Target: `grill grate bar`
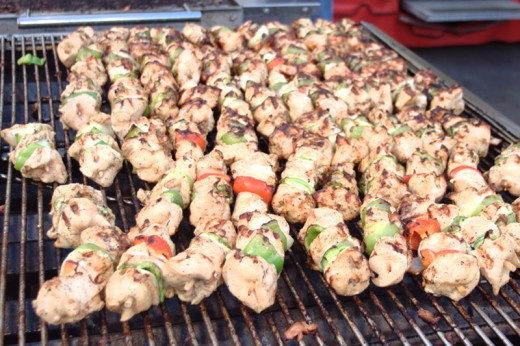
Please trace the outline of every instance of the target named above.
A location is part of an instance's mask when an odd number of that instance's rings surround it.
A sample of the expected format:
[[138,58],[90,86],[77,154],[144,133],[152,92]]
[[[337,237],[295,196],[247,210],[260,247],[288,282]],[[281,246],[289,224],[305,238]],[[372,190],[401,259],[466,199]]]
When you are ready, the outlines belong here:
[[488,345],[493,345],[493,343],[489,338],[483,331],[475,322],[467,310],[466,310],[458,303],[452,301],[452,304],[462,316],[470,325],[473,330],[482,338],[483,342],[487,344]]
[[516,301],[509,295],[503,290],[500,291],[501,295],[506,301],[515,311],[516,313],[520,315],[520,307]]
[[520,335],[520,330],[516,324],[510,317],[500,306],[497,302],[495,298],[493,297],[485,290],[479,285],[480,286],[476,286],[481,293],[495,309],[504,319],[515,332],[518,335]]
[[[290,280],[286,272],[283,271],[282,274],[284,280],[288,286],[293,296],[296,300],[299,309],[302,315],[305,319],[307,323],[312,323],[312,320],[307,311],[304,305],[296,291],[293,285],[290,284]],[[316,340],[317,341],[319,345],[324,345],[324,342],[323,342],[318,334],[315,334]]]
[[226,321],[228,329],[230,330],[231,335],[233,342],[234,346],[239,346],[240,342],[235,329],[231,320],[230,317],[229,313],[226,308],[220,290],[216,290],[216,296],[218,301],[221,308],[222,313]]
[[352,320],[339,300],[335,292],[329,287],[324,278],[321,274],[319,277],[325,286],[328,290],[333,300],[340,311],[340,312],[349,325],[350,329],[351,328],[355,335],[362,345],[368,345],[368,343],[361,332],[357,326]]
[[[26,273],[26,251],[27,229],[27,180],[22,177],[21,217],[19,251],[19,266],[20,270],[19,277],[18,322],[18,344],[23,346],[26,342],[25,338],[26,320],[25,297],[25,291],[26,285],[25,281]],[[24,123],[28,123],[28,98],[27,75],[27,66],[23,65],[22,71],[23,75],[23,119]],[[22,38],[22,56],[26,54],[24,38]],[[14,66],[16,60],[14,58],[12,62]],[[13,103],[13,107],[15,108],[17,104]],[[15,92],[15,88],[13,88],[13,92]]]
[[272,332],[278,345],[282,346],[284,344],[280,334],[276,325],[272,317],[272,312],[269,312],[266,317],[268,323],[269,323]]
[[242,304],[240,304],[240,310],[243,316],[246,323],[246,325],[251,335],[256,346],[261,346],[260,339],[257,332],[250,315],[246,307]]
[[[419,303],[418,299],[414,296],[412,294],[408,288],[405,284],[401,282],[400,286],[403,290],[406,296],[418,310],[420,309],[424,309]],[[429,323],[428,324],[436,333],[445,345],[451,345],[451,342],[448,341],[445,336],[444,333],[437,328],[437,324]]]
[[379,300],[376,295],[373,291],[370,291],[369,293],[372,300],[394,332],[397,336],[403,345],[409,345],[409,343],[406,338],[393,319],[386,310]]
[[[339,344],[346,345],[346,342],[343,337],[339,332],[338,328],[334,323],[330,315],[325,308],[315,289],[312,284],[311,284],[302,267],[298,262],[296,258],[292,249],[289,249],[287,252],[290,256],[297,270],[304,282],[308,288],[310,293],[328,324],[332,332],[334,333]],[[288,286],[295,292],[296,292],[293,285],[288,279],[287,281]]]
[[[443,306],[439,303],[439,299],[433,296],[427,295],[427,296],[437,310],[452,329],[458,336],[465,345],[473,345],[460,329],[454,321],[452,317],[446,311]],[[420,283],[417,277],[413,277],[415,284],[420,287]]]
[[392,300],[396,305],[401,313],[406,319],[411,326],[418,335],[423,343],[426,345],[432,345],[432,343],[428,340],[424,334],[417,325],[409,313],[392,290],[388,288],[386,291],[392,299]]
[[171,345],[177,345],[177,343],[175,340],[173,333],[173,329],[170,317],[165,304],[160,304],[161,313],[162,313],[165,323],[166,334],[168,339],[168,344]]
[[204,302],[200,302],[199,306],[203,319],[204,323],[209,333],[210,338],[211,342],[214,346],[218,345],[217,337],[216,336],[212,325],[211,320],[208,314],[207,309]]
[[484,320],[491,328],[496,335],[500,338],[503,343],[509,346],[513,346],[513,345],[498,328],[495,323],[494,324],[486,313],[472,300],[470,302],[471,305]]
[[191,323],[191,319],[188,313],[187,309],[187,305],[183,302],[180,303],[183,316],[184,319],[186,323],[189,336],[191,344],[195,346],[199,345],[193,328],[193,324]]
[[[38,259],[39,287],[41,287],[45,280],[45,269],[44,265],[45,261],[44,256],[44,250],[43,205],[43,183],[38,183],[37,203],[38,225],[37,223],[38,241]],[[38,69],[35,65],[35,74],[36,82],[38,122],[42,122],[42,108],[41,101],[40,82]],[[47,324],[41,319],[39,324],[40,328],[40,340],[45,346],[48,342]],[[32,45],[33,55],[36,55],[36,46],[34,37],[32,37]],[[46,84],[49,96],[51,94],[49,78],[46,78]],[[42,50],[43,56],[46,60],[46,48],[42,39]],[[48,72],[47,66],[45,63],[44,71]],[[45,76],[48,77],[48,73]]]
[[[283,314],[289,326],[293,324],[294,322],[289,312],[289,310],[283,299],[279,293],[278,291],[276,294],[276,298],[277,302],[280,307]],[[300,345],[304,345],[305,344],[302,339],[302,341],[299,342]]]
[[509,282],[510,286],[513,288],[516,293],[520,295],[520,286],[517,282],[512,279]]
[[[8,165],[7,181],[7,185],[5,197],[3,226],[2,233],[2,238],[0,262],[0,340],[4,340],[5,322],[5,313],[6,287],[7,261],[8,254],[7,253],[8,234],[10,214],[12,178],[12,165]],[[3,114],[4,110],[4,92],[5,68],[1,68],[0,71],[0,114]],[[2,37],[1,42],[2,43],[1,50],[1,64],[5,67],[5,51],[6,41],[4,37]],[[3,124],[3,116],[0,120]],[[14,51],[12,51],[12,55],[14,55]],[[14,82],[14,74],[12,78]],[[12,119],[14,117],[12,111]]]

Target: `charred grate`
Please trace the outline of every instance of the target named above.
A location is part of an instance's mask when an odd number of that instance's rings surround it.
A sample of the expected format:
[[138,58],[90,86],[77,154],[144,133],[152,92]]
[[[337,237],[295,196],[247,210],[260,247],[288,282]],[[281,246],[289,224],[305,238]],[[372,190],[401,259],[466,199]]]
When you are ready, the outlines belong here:
[[[191,344],[195,345],[218,344],[284,344],[283,333],[295,321],[316,322],[319,326],[317,335],[307,335],[301,343],[322,345],[375,344],[498,344],[514,345],[520,343],[520,279],[517,272],[496,297],[492,296],[489,284],[483,281],[470,296],[459,303],[425,294],[421,288],[419,279],[409,276],[399,285],[384,290],[373,286],[358,297],[339,297],[327,286],[321,274],[307,269],[305,251],[298,243],[287,253],[285,269],[281,276],[275,305],[262,314],[255,314],[240,304],[224,286],[198,306],[187,305],[174,298],[134,318],[127,323],[120,323],[116,314],[103,310],[76,324],[61,326],[49,326],[41,322],[32,309],[31,303],[42,283],[55,275],[67,251],[56,249],[44,233],[52,224],[47,211],[53,187],[23,179],[6,160],[10,148],[4,144],[0,148],[0,204],[4,204],[4,211],[0,218],[2,223],[0,269],[0,344],[52,343],[75,344]],[[64,132],[57,118],[57,111],[67,71],[57,61],[56,46],[62,35],[21,35],[10,37],[0,36],[0,108],[2,128],[32,120],[52,124],[57,134],[57,144],[64,155],[71,142],[70,133]],[[140,209],[135,193],[142,183],[132,176],[127,164],[112,187],[104,190],[107,201],[115,213],[120,227],[127,231],[133,224],[133,215]],[[16,60],[27,52],[45,57],[48,63],[41,67],[16,65]],[[191,228],[184,222],[174,240],[180,251],[189,243]],[[66,156],[66,163],[71,181],[86,183],[86,179],[80,174],[77,163]],[[437,323],[427,322],[417,315],[422,308],[441,318]],[[510,143],[510,134],[494,126],[493,135]],[[480,168],[487,170],[499,151],[494,149]],[[478,112],[472,111],[473,115],[480,116]]]

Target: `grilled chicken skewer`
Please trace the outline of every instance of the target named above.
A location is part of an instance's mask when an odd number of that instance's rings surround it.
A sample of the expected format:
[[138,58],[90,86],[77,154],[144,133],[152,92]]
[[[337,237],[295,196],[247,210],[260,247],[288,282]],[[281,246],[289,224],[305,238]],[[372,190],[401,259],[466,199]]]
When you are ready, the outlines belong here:
[[363,253],[361,243],[350,235],[347,227],[343,222],[343,217],[339,212],[329,208],[318,208],[312,210],[305,224],[299,233],[299,241],[304,245],[310,256],[309,261],[313,269],[323,272],[327,283],[340,295],[350,296],[359,294],[367,288],[370,282],[370,272],[368,262]]
[[82,233],[80,245],[66,257],[57,276],[45,282],[40,289],[36,298],[32,303],[36,313],[41,319],[50,324],[74,323],[79,321],[94,312],[102,309],[104,305],[102,294],[109,278],[114,271],[114,265],[129,245],[128,237],[116,227],[97,226],[88,228]]
[[494,165],[487,174],[487,179],[489,183],[495,187],[497,191],[507,191],[515,196],[520,196],[520,143],[510,144],[505,150],[503,150],[499,156],[495,158]]
[[96,226],[113,227],[115,224],[115,217],[111,210],[106,204],[100,191],[96,190],[92,187],[80,184],[59,185],[54,191],[51,201],[51,209],[52,227],[47,231],[47,236],[52,239],[56,239],[55,246],[61,248],[75,248],[81,244],[81,235],[84,230],[90,227]]
[[46,183],[58,182],[59,183],[65,183],[67,179],[67,172],[61,156],[55,147],[55,133],[49,125],[37,123],[31,123],[23,125],[16,124],[9,128],[0,131],[0,137],[15,149],[9,153],[9,159],[16,170],[20,171],[23,177]]
[[235,162],[230,166],[233,177],[233,188],[237,196],[232,219],[238,231],[236,246],[227,256],[223,271],[223,278],[232,294],[244,304],[258,313],[273,305],[277,288],[277,279],[282,269],[285,251],[292,246],[293,240],[289,233],[289,225],[283,217],[268,213],[268,206],[272,198],[276,179],[277,161],[274,155],[257,152],[250,156]]
[[166,261],[174,255],[175,247],[170,238],[167,228],[161,225],[154,224],[142,229],[134,228],[128,237],[134,244],[122,255],[117,269],[107,282],[106,289],[106,306],[108,310],[121,314],[121,321],[126,321],[135,315],[163,302],[165,298],[171,298],[174,294],[173,289],[164,283],[164,269]]
[[59,60],[69,69],[77,60],[78,53],[82,48],[87,47],[94,43],[97,39],[97,35],[93,28],[88,26],[86,27],[80,27],[75,31],[65,36],[63,40],[61,40],[57,47],[57,52]]
[[139,178],[145,181],[152,182],[157,182],[175,163],[171,155],[172,147],[163,124],[160,120],[142,117],[132,122],[122,144],[121,150],[124,156],[132,165]]
[[90,119],[89,123],[79,129],[74,142],[69,149],[69,155],[80,163],[80,170],[86,177],[91,179],[102,187],[108,187],[112,185],[115,178],[121,169],[123,164],[124,159],[118,144],[115,140],[115,136],[110,123],[110,116],[103,113],[99,113]]

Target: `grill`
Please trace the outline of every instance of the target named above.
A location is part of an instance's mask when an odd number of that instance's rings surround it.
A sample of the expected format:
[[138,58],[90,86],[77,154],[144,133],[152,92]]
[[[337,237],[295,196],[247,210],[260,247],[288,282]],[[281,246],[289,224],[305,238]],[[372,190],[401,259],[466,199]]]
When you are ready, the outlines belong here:
[[[372,286],[361,295],[354,297],[338,297],[326,284],[322,275],[305,267],[306,254],[302,246],[297,244],[287,252],[285,267],[278,282],[279,287],[274,306],[261,314],[255,314],[239,303],[224,286],[198,306],[187,305],[174,298],[124,323],[119,323],[119,315],[103,310],[76,324],[57,326],[45,325],[34,313],[31,303],[44,281],[56,275],[61,262],[69,251],[57,249],[43,233],[51,226],[48,204],[54,187],[24,179],[11,166],[6,158],[10,148],[3,143],[0,149],[0,204],[4,205],[2,221],[0,282],[0,344],[112,344],[139,345],[173,344],[213,345],[222,344],[296,344],[283,339],[283,332],[298,320],[318,323],[318,333],[305,337],[300,344],[334,345],[359,344],[445,344],[520,344],[520,277],[514,272],[510,281],[495,298],[489,284],[483,281],[469,297],[458,303],[424,294],[419,279],[408,275],[400,285],[383,289]],[[35,120],[51,124],[55,128],[57,146],[66,159],[70,182],[88,183],[66,152],[72,141],[71,135],[63,130],[56,116],[61,93],[65,85],[66,72],[57,60],[56,45],[63,36],[58,34],[0,36],[0,108],[2,128]],[[113,186],[102,190],[122,229],[128,231],[133,224],[133,215],[141,208],[135,195],[138,188],[147,186],[132,176],[130,168],[126,163]],[[467,111],[473,116],[481,117],[492,125],[494,137],[502,138],[504,145],[518,139],[518,126],[492,111],[473,95],[467,93]],[[399,52],[408,62],[412,73],[426,65],[372,26],[364,25],[372,34]],[[47,63],[42,67],[16,65],[16,60],[26,53],[46,57]],[[188,224],[184,222],[173,239],[179,251],[184,249],[192,235]],[[500,150],[495,147],[489,156],[481,162],[481,169],[487,170]],[[437,323],[422,317],[425,310],[440,318]]]

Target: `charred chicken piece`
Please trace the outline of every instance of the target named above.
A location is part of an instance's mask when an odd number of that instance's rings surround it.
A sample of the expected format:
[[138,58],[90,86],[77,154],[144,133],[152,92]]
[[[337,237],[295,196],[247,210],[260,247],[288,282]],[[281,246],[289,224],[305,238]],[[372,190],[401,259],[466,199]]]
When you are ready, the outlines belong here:
[[0,137],[15,148],[9,154],[9,159],[16,170],[20,171],[23,177],[46,183],[50,183],[54,182],[63,183],[67,180],[67,172],[61,156],[55,147],[54,139],[56,135],[49,125],[34,123],[23,125],[14,125],[10,128],[4,129],[0,132]]

